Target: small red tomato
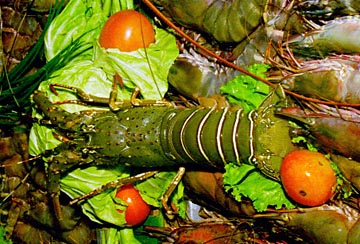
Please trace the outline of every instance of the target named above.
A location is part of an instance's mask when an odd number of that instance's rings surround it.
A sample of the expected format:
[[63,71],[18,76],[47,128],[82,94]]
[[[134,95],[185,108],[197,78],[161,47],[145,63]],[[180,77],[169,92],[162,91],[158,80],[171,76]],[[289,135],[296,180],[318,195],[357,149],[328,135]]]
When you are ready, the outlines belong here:
[[333,196],[336,184],[336,178],[335,173],[328,159],[322,154],[318,152],[314,152],[307,150],[296,150],[285,156],[280,169],[280,175],[282,183],[289,197],[298,203],[307,206],[318,206],[323,204]]
[[111,15],[104,25],[100,34],[99,41],[100,45],[105,48],[117,48],[124,52],[128,52],[136,50],[140,48],[147,47],[151,44],[155,42],[155,32],[153,27],[150,21],[142,14],[134,10],[123,10]]
[[[127,224],[127,225],[132,226],[140,224],[147,218],[150,212],[150,207],[142,198],[137,189],[133,186],[129,184],[126,184],[119,189],[116,194],[116,197],[120,199],[126,203],[127,207],[125,211],[125,217]],[[117,211],[122,212],[122,209]]]

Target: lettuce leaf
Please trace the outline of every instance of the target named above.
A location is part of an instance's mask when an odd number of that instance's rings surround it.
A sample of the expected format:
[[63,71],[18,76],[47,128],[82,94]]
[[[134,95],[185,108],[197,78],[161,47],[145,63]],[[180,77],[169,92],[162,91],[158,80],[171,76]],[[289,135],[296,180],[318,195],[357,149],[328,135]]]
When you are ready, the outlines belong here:
[[[131,175],[131,168],[119,165],[111,168],[90,167],[83,169],[77,169],[71,172],[61,179],[61,190],[73,199],[84,195],[108,183]],[[89,217],[92,221],[99,223],[110,223],[121,227],[126,224],[125,217],[125,212],[118,213],[117,209],[123,210],[127,207],[120,200],[115,197],[117,189],[113,188],[105,191],[97,195],[85,200],[81,204],[83,213]],[[161,207],[160,199],[169,186],[176,172],[168,172],[164,171],[158,173],[153,177],[143,181],[140,181],[134,184],[146,203],[156,207]],[[183,185],[180,183],[172,197],[176,199],[174,200],[183,204],[182,198],[183,194]],[[184,217],[185,206],[181,206],[180,214]]]
[[[168,188],[171,182],[168,180],[172,180],[175,176],[177,172],[171,171],[161,171],[153,178],[137,183],[136,186],[140,193],[143,193],[143,199],[149,204],[156,207],[162,207],[160,201],[159,201],[164,194]],[[172,193],[170,197],[170,201],[176,205],[179,208],[178,211],[179,216],[185,218],[186,213],[186,203],[183,198],[184,194],[184,186],[181,181],[176,188],[176,190]]]
[[179,53],[174,36],[163,30],[156,27],[156,42],[152,44],[146,49],[142,48],[132,52],[121,52],[120,50],[111,48],[107,49],[101,48],[97,41],[95,44],[94,65],[101,68],[109,76],[108,79],[112,80],[115,73],[119,74],[125,87],[130,91],[136,87],[140,88],[142,96],[146,99],[156,99],[161,100],[165,94],[168,88],[168,81],[167,79],[169,70]]
[[[112,82],[113,78],[116,73],[122,77],[125,89],[119,91],[119,99],[124,99],[129,98],[134,87],[140,88],[143,99],[162,99],[168,88],[167,78],[170,67],[179,53],[175,37],[171,34],[164,30],[156,28],[155,43],[151,44],[149,48],[141,48],[132,52],[122,52],[117,49],[104,49],[99,46],[98,39],[103,25],[111,14],[121,10],[133,8],[134,4],[132,0],[122,0],[118,1],[104,0],[91,1],[89,0],[71,0],[51,24],[45,36],[45,51],[48,62],[59,52],[76,40],[80,41],[84,46],[89,45],[94,47],[88,50],[74,59],[71,64],[55,73],[48,83],[60,83],[64,79],[69,80],[74,79],[83,80],[75,84],[88,92],[97,92],[100,90],[96,82],[92,84],[93,89],[86,89],[81,86],[87,83],[88,79],[95,75],[93,79],[100,78],[99,83],[104,83]],[[103,96],[109,96],[108,89],[105,89],[106,94],[102,93]],[[111,87],[106,84],[106,87]]]
[[[269,93],[271,88],[266,84],[249,76],[245,75],[241,75],[236,77],[220,88],[220,91],[226,96],[230,103],[234,104],[239,105],[243,108],[246,113],[250,111],[258,108],[258,107]],[[249,67],[248,71],[262,78],[265,78],[265,73],[270,66],[266,64],[254,64]]]
[[4,226],[0,226],[0,243],[5,244],[13,244],[12,240],[6,240],[6,237],[5,237],[8,231]]
[[271,206],[275,207],[277,210],[284,207],[288,209],[294,208],[295,206],[286,196],[281,184],[266,177],[260,171],[255,168],[255,166],[244,164],[240,166],[233,164],[227,164],[225,167],[226,172],[224,174],[224,188],[226,192],[230,192],[234,197],[237,201],[241,202],[242,197],[247,197],[251,199],[253,203],[254,208],[259,212],[267,210]]
[[[122,166],[114,167],[110,170],[93,166],[85,169],[77,169],[71,172],[61,179],[61,190],[72,198],[76,198],[84,195],[102,186],[106,183],[130,176],[128,169]],[[83,212],[93,221],[99,223],[109,222],[115,225],[122,226],[126,224],[124,213],[119,213],[116,209],[124,210],[126,207],[115,200],[116,189],[110,189],[87,200],[84,200],[81,204]]]
[[48,61],[58,54],[63,48],[71,43],[76,39],[81,38],[81,41],[85,43],[92,43],[98,39],[103,24],[105,23],[109,16],[118,11],[133,8],[133,0],[122,0],[118,1],[106,0],[102,1],[98,0],[95,1],[91,0],[70,0],[59,16],[56,17],[46,33],[45,40],[45,54]]
[[133,228],[123,228],[119,229],[115,228],[103,228],[98,230],[98,232],[100,237],[97,238],[98,243],[107,244],[122,243],[141,244],[141,242],[135,237]]

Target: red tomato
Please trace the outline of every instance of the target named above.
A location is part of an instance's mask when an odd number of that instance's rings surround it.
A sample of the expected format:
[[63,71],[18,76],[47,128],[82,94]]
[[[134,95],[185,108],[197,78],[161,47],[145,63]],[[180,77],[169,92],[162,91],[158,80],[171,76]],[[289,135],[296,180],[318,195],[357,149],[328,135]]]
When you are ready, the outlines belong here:
[[155,42],[155,32],[153,27],[151,23],[145,16],[138,12],[133,10],[124,10],[116,13],[111,16],[104,25],[99,38],[99,42],[102,47],[107,48],[117,48],[123,51],[128,52],[136,50],[140,48],[147,47],[152,43]]
[[336,184],[336,178],[335,173],[331,166],[329,161],[323,154],[306,150],[297,150],[290,153],[284,158],[280,170],[280,175],[282,183],[289,197],[300,204],[307,206],[318,206],[323,204],[333,196]]
[[[128,225],[132,226],[140,224],[146,219],[150,212],[150,206],[144,201],[136,188],[129,184],[126,184],[119,189],[116,194],[116,197],[120,199],[126,203],[127,207],[125,211],[125,218]],[[123,210],[119,210],[120,213]]]

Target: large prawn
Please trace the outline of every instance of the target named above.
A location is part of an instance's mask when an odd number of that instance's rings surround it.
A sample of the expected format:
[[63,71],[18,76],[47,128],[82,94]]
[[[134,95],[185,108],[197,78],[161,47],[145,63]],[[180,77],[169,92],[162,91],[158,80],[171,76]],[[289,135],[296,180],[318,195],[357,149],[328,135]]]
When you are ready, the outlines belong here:
[[[259,110],[246,115],[240,107],[234,110],[228,108],[222,109],[194,107],[182,110],[169,107],[167,103],[161,101],[143,102],[137,99],[132,100],[128,103],[121,102],[122,109],[118,111],[99,112],[91,111],[76,113],[70,113],[51,103],[43,92],[38,91],[34,94],[33,99],[38,109],[45,117],[40,122],[45,125],[52,126],[60,133],[66,135],[70,140],[62,143],[55,148],[45,151],[42,155],[47,157],[49,161],[48,176],[48,191],[53,197],[55,202],[58,202],[60,187],[59,183],[62,176],[75,167],[82,166],[120,164],[155,170],[160,167],[176,167],[187,166],[194,167],[198,166],[222,169],[226,163],[231,162],[239,164],[245,161],[255,165],[268,176],[277,180],[279,179],[278,171],[283,157],[294,148],[286,131],[280,129],[287,124],[286,120],[274,118],[273,104],[281,101],[284,95],[281,89],[271,93]],[[281,147],[265,139],[273,136],[283,142]],[[69,88],[81,94],[85,94],[79,89],[63,86]],[[164,207],[169,210],[166,206],[167,196],[163,200]],[[57,214],[60,219],[60,214],[60,209]],[[129,106],[128,110],[123,108]]]

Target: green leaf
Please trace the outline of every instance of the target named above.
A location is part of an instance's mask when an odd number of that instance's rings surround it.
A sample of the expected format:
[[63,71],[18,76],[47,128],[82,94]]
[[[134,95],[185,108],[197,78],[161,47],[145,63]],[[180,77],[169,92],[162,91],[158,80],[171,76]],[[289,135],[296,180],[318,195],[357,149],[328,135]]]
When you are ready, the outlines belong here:
[[238,166],[234,164],[227,164],[225,167],[226,172],[224,174],[224,189],[232,194],[237,201],[241,202],[242,197],[247,197],[252,200],[254,208],[259,212],[264,211],[268,209],[268,207],[275,207],[277,210],[284,207],[288,209],[294,208],[295,206],[286,196],[281,184],[268,178],[265,176],[253,166],[245,164]]
[[146,49],[142,48],[131,52],[123,52],[114,48],[104,49],[99,46],[98,42],[95,43],[95,48],[94,65],[104,70],[111,80],[115,73],[119,74],[122,78],[125,88],[132,89],[136,87],[140,88],[141,93],[144,99],[162,99],[168,88],[168,83],[167,79],[169,70],[174,61],[178,55],[179,51],[176,45],[176,38],[167,32],[161,29],[156,28],[156,42],[152,44]]
[[149,215],[143,225],[138,226],[134,228],[126,228],[120,227],[116,228],[110,227],[112,228],[107,228],[103,227],[103,228],[97,230],[99,234],[97,238],[98,243],[105,244],[122,243],[126,244],[127,243],[137,243],[158,244],[159,240],[155,237],[151,237],[143,231],[144,226],[157,226],[164,227],[165,220],[161,212],[157,212],[156,214]]
[[123,244],[129,243],[134,244],[141,244],[141,242],[135,237],[133,228],[103,228],[98,230],[100,238],[98,237],[97,239],[97,243],[106,244],[112,244],[116,243]]
[[53,131],[45,127],[41,126],[38,124],[34,123],[30,132],[29,139],[29,153],[32,155],[38,155],[42,153],[43,151],[54,148],[60,144],[60,141],[55,138],[53,134]]
[[[107,183],[130,176],[129,171],[125,166],[112,167],[111,169],[107,168],[101,168],[93,166],[83,169],[77,169],[71,172],[61,179],[61,190],[72,198],[76,198],[84,195],[102,186]],[[81,205],[84,214],[88,216],[93,221],[101,224],[107,222],[119,226],[123,226],[126,224],[124,212],[120,213],[116,210],[119,209],[123,210],[127,208],[115,199],[116,189],[109,189],[109,190],[83,201]]]
[[[162,206],[160,200],[168,188],[176,174],[176,171],[162,171],[157,174],[153,177],[141,182],[137,182],[136,186],[143,198],[147,203],[153,206],[161,208]],[[180,217],[185,217],[186,207],[185,202],[183,197],[184,195],[184,187],[181,181],[171,195],[170,200],[177,206]]]
[[[162,99],[168,87],[167,78],[170,67],[179,53],[176,43],[175,37],[162,29],[156,29],[156,42],[146,49],[142,48],[132,52],[122,52],[117,49],[104,49],[99,46],[98,39],[100,33],[103,25],[112,13],[120,10],[119,8],[127,8],[133,6],[126,1],[120,5],[116,5],[112,1],[108,0],[103,4],[99,1],[86,1],[72,0],[65,8],[61,14],[55,18],[45,36],[46,55],[48,60],[52,59],[57,53],[61,52],[64,46],[71,44],[74,40],[80,38],[80,41],[85,44],[91,44],[94,48],[84,53],[71,64],[54,75],[53,83],[62,80],[66,76],[70,78],[76,78],[76,73],[87,72],[84,70],[78,71],[79,62],[92,61],[95,69],[101,70],[106,73],[107,80],[111,81],[116,73],[122,77],[126,90],[120,98],[129,97],[133,88],[136,87],[140,88],[142,96],[146,99]],[[70,72],[63,75],[59,74],[61,72]],[[89,71],[89,77],[93,72]]]
[[4,226],[0,226],[0,243],[5,244],[10,244],[14,243],[10,240],[8,241],[5,236],[7,231]]
[[[73,199],[84,195],[110,182],[130,176],[130,168],[122,166],[107,168],[101,168],[93,166],[83,169],[77,169],[71,172],[61,179],[61,190]],[[126,224],[124,212],[120,213],[115,210],[119,209],[123,210],[127,207],[120,202],[115,196],[117,189],[113,188],[101,193],[82,202],[81,204],[84,214],[88,216],[92,221],[99,223],[110,223],[121,227]],[[164,171],[158,173],[153,177],[135,184],[145,202],[155,207],[162,208],[160,200],[172,181],[173,178],[177,173]],[[185,216],[186,207],[183,198],[183,192],[184,188],[181,182],[172,196],[171,200],[178,206],[180,215]]]
[[[71,44],[76,39],[80,37],[82,42],[87,43],[93,43],[98,37],[103,25],[111,13],[111,8],[102,8],[105,6],[109,5],[110,0],[105,0],[104,6],[102,1],[83,0],[71,0],[51,24],[45,35],[45,53],[47,60],[51,60],[56,55],[63,50],[64,46]],[[121,9],[116,9],[113,11],[120,10]]]
[[[266,84],[249,76],[245,75],[241,75],[236,77],[225,85],[220,88],[221,92],[226,95],[230,103],[242,106],[245,112],[248,112],[257,108],[263,101],[270,91],[270,87]],[[255,64],[249,67],[249,72],[254,74],[262,78],[266,78],[264,74],[270,66],[266,64]]]

